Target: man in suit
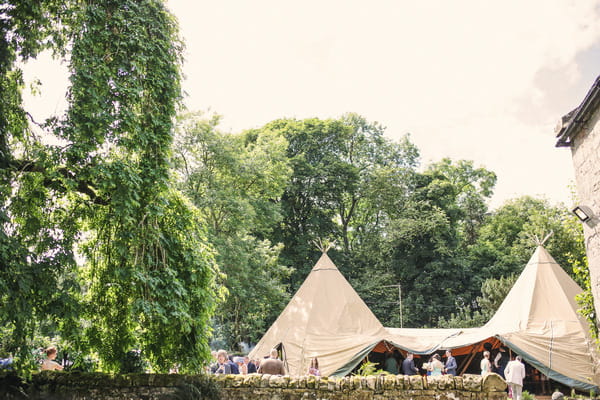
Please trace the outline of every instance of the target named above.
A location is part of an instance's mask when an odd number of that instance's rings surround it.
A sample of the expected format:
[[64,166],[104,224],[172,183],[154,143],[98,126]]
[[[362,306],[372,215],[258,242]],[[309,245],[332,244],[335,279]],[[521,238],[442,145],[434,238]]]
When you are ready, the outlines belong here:
[[515,400],[521,400],[522,398],[523,379],[525,378],[526,374],[524,365],[521,361],[521,357],[517,356],[514,360],[509,362],[506,367],[505,370],[506,381],[512,393],[512,398]]
[[445,354],[447,358],[445,365],[445,370],[447,374],[456,376],[457,371],[457,364],[455,359],[452,355],[451,351],[450,350],[446,350]]
[[402,373],[405,375],[413,375],[417,374],[418,370],[415,366],[413,359],[413,354],[411,353],[407,353],[407,357],[403,360],[402,365]]

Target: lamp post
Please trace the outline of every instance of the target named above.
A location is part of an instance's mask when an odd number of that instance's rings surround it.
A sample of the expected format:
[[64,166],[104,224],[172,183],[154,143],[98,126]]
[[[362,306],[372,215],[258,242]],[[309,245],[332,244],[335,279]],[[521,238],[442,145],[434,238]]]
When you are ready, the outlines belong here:
[[395,284],[397,285],[387,285],[382,287],[397,287],[398,289],[398,294],[399,302],[398,300],[399,305],[400,319],[400,328],[403,328],[403,314],[402,310],[401,285],[399,284]]

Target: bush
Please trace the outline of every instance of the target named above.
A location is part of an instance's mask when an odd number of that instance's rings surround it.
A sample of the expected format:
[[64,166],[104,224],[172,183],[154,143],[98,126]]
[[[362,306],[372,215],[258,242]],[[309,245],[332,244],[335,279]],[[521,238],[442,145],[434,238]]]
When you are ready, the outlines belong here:
[[121,360],[120,372],[121,374],[134,373],[144,373],[148,367],[148,363],[142,358],[141,350],[129,350]]

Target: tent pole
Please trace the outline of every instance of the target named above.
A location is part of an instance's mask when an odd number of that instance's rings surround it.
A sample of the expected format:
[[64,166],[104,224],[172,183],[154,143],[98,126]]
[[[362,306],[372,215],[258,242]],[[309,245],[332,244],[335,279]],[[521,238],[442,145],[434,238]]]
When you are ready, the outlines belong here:
[[463,375],[466,369],[470,364],[475,356],[475,355],[477,352],[476,350],[477,346],[473,346],[470,354],[468,358],[462,362],[460,367],[460,371],[459,375]]

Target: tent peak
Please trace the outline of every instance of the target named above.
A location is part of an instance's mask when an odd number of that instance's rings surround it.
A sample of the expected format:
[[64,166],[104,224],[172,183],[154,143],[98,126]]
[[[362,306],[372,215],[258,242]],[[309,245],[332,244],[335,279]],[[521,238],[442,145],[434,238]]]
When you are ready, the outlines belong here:
[[324,254],[328,254],[326,253],[335,245],[335,241],[323,240],[320,238],[317,239],[312,241],[313,243],[317,248],[319,250]]
[[549,238],[553,235],[553,231],[550,231],[541,241],[539,236],[535,234],[526,234],[528,237],[535,245],[539,247],[544,246],[544,245]]

